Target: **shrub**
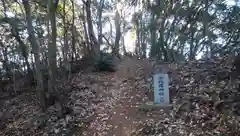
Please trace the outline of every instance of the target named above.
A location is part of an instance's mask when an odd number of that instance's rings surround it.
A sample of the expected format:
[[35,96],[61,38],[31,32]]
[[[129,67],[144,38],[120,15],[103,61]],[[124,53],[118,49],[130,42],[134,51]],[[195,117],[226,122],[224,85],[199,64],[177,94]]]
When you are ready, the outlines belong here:
[[98,72],[103,71],[114,72],[116,71],[115,66],[116,66],[116,62],[114,58],[114,56],[110,55],[112,54],[106,53],[101,52],[100,56],[97,58],[95,58],[94,69],[94,71]]

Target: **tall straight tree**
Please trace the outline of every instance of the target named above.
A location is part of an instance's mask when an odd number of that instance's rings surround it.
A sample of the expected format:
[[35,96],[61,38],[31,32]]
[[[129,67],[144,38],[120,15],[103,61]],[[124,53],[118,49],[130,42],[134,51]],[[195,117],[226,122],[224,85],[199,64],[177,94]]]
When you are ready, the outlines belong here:
[[37,87],[36,89],[39,94],[40,100],[40,105],[42,109],[42,111],[45,111],[46,109],[45,92],[44,94],[43,80],[42,75],[40,70],[41,66],[40,61],[40,51],[39,46],[37,42],[37,40],[34,34],[35,34],[32,23],[31,10],[28,0],[23,0],[23,3],[25,11],[27,24],[27,29],[29,37],[28,38],[32,46],[32,50],[34,54],[35,64],[36,75],[37,83]]
[[57,4],[58,4],[56,0],[50,0],[48,4],[48,22],[50,19],[51,29],[51,35],[49,32],[48,41],[49,39],[48,52],[48,69],[49,77],[48,88],[49,92],[51,95],[55,95],[57,103],[60,109],[59,114],[60,117],[63,117],[65,108],[64,110],[63,100],[59,91],[56,86],[56,81],[57,75],[56,77],[57,71],[57,65],[56,60],[57,52],[56,39],[57,35],[56,22],[56,14]]
[[113,54],[117,56],[119,55],[119,44],[121,36],[121,31],[120,26],[121,28],[120,24],[121,26],[120,21],[120,17],[119,12],[120,11],[116,10],[115,15],[114,21],[115,21],[116,34],[114,47]]
[[102,44],[103,43],[102,38],[102,14],[105,0],[100,0],[100,1],[97,8],[98,20],[98,25],[97,23],[98,31],[98,40],[99,44]]
[[88,29],[88,34],[89,36],[87,37],[91,38],[88,40],[90,40],[91,52],[93,53],[92,55],[96,57],[97,56],[99,56],[100,52],[100,45],[97,40],[94,33],[93,26],[92,18],[91,5],[91,0],[85,0],[87,1],[82,0],[85,6],[86,13],[86,17]]
[[57,36],[56,29],[56,0],[50,0],[48,4],[48,18],[50,22],[51,26],[51,34],[49,33],[48,37],[49,42],[48,49],[48,62],[49,70],[48,68],[49,74],[49,78],[50,82],[48,83],[52,84],[49,86],[49,91],[52,92],[54,91],[53,88],[55,84],[56,80],[56,67],[57,69],[56,62],[56,54],[57,50],[56,45],[56,34]]

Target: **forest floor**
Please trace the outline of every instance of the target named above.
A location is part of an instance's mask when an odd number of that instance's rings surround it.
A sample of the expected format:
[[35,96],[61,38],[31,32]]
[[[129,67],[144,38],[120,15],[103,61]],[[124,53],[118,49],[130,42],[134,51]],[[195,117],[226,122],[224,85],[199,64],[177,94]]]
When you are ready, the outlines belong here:
[[86,136],[129,136],[135,133],[136,134],[139,129],[139,123],[151,118],[146,114],[142,114],[138,111],[138,107],[145,103],[148,98],[144,93],[143,88],[139,88],[135,87],[136,83],[129,80],[125,80],[125,82],[119,81],[118,79],[114,78],[113,74],[109,74],[109,78],[111,82],[107,81],[110,84],[108,90],[101,90],[102,95],[105,100],[96,106],[96,119],[91,122],[89,127],[83,134]]
[[[149,61],[135,60],[128,60],[130,61],[121,63],[117,72],[107,73],[91,73],[80,72],[75,74],[68,88],[69,107],[73,109],[72,113],[65,116],[65,118],[59,118],[57,114],[57,107],[53,105],[49,107],[46,113],[41,113],[40,110],[37,97],[35,92],[27,92],[11,99],[1,99],[0,118],[0,135],[7,136],[27,135],[42,136],[61,136],[65,135],[70,136],[157,136],[219,136],[238,136],[240,131],[240,90],[238,86],[240,82],[236,79],[229,80],[229,76],[231,72],[231,67],[226,64],[221,60],[208,61],[188,62],[180,64],[158,64],[153,67]],[[152,72],[160,68],[166,70],[169,75],[170,81],[169,89],[171,97],[173,101],[171,109],[151,108],[144,106],[148,102],[153,102]]]
[[[152,78],[146,71],[150,70],[144,62],[132,63],[137,65],[144,69],[143,71],[129,76],[130,73],[119,70],[123,78],[119,77],[119,73],[108,74],[108,78],[109,88],[106,90],[101,90],[103,98],[108,98],[96,105],[96,117],[90,124],[88,128],[84,131],[83,135],[100,136],[145,136],[150,135],[177,136],[212,135],[236,135],[239,130],[239,123],[236,114],[240,109],[238,106],[234,111],[233,105],[239,102],[235,102],[226,104],[219,94],[221,94],[224,90],[232,95],[236,95],[236,93],[229,92],[229,88],[235,89],[233,83],[231,87],[226,85],[230,83],[226,78],[229,74],[229,70],[231,66],[226,66],[226,64],[220,64],[220,60],[217,61],[203,62],[183,64],[177,68],[177,66],[172,64],[168,65],[161,65],[157,68],[164,68],[169,74],[171,83],[170,86],[170,94],[173,101],[173,108],[163,108],[159,107],[154,109],[146,104],[153,102],[153,93]],[[138,71],[136,67],[128,65],[131,70],[129,71]],[[226,107],[225,111],[222,110]]]
[[96,109],[94,119],[90,123],[88,127],[84,132],[80,131],[74,135],[97,136],[129,136],[138,133],[140,122],[151,118],[146,114],[142,114],[138,107],[145,103],[149,98],[146,92],[149,91],[150,86],[146,88],[143,87],[139,88],[139,83],[144,82],[142,78],[136,77],[128,79],[129,77],[129,72],[125,73],[126,67],[124,66],[124,70],[120,68],[120,70],[116,73],[111,73],[103,74],[99,75],[99,79],[103,80],[103,84],[99,84],[99,86],[104,85],[108,88],[99,90],[98,95],[102,98],[102,102],[96,104],[95,109]]

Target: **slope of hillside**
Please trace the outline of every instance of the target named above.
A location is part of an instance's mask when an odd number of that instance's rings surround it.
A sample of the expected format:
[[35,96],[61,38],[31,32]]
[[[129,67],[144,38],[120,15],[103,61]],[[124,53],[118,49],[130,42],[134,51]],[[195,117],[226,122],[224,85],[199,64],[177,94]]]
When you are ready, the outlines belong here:
[[[72,81],[68,86],[68,90],[69,106],[74,110],[63,118],[59,118],[56,111],[57,107],[54,105],[48,109],[46,114],[41,113],[35,93],[25,93],[10,100],[4,100],[1,104],[1,110],[0,114],[1,120],[1,128],[0,135],[55,135],[98,136],[139,136],[156,135],[171,136],[224,135],[234,136],[238,135],[239,129],[240,98],[239,91],[239,81],[231,65],[229,65],[222,60],[218,60],[190,62],[175,64],[158,64],[152,61],[144,60],[129,59],[124,61],[120,64],[117,72],[107,73],[78,73],[74,75]],[[170,92],[173,103],[173,109],[168,110],[145,108],[139,108],[140,106],[153,101],[153,97],[152,74],[160,69],[164,69],[169,74],[170,80]]]

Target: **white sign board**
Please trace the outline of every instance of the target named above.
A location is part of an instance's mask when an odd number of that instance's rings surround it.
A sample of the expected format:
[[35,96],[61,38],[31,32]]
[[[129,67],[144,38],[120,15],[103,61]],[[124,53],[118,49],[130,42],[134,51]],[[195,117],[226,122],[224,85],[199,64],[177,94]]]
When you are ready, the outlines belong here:
[[158,104],[164,104],[162,105],[169,104],[170,104],[169,91],[169,79],[168,74],[156,74],[153,76],[154,88],[154,102]]

